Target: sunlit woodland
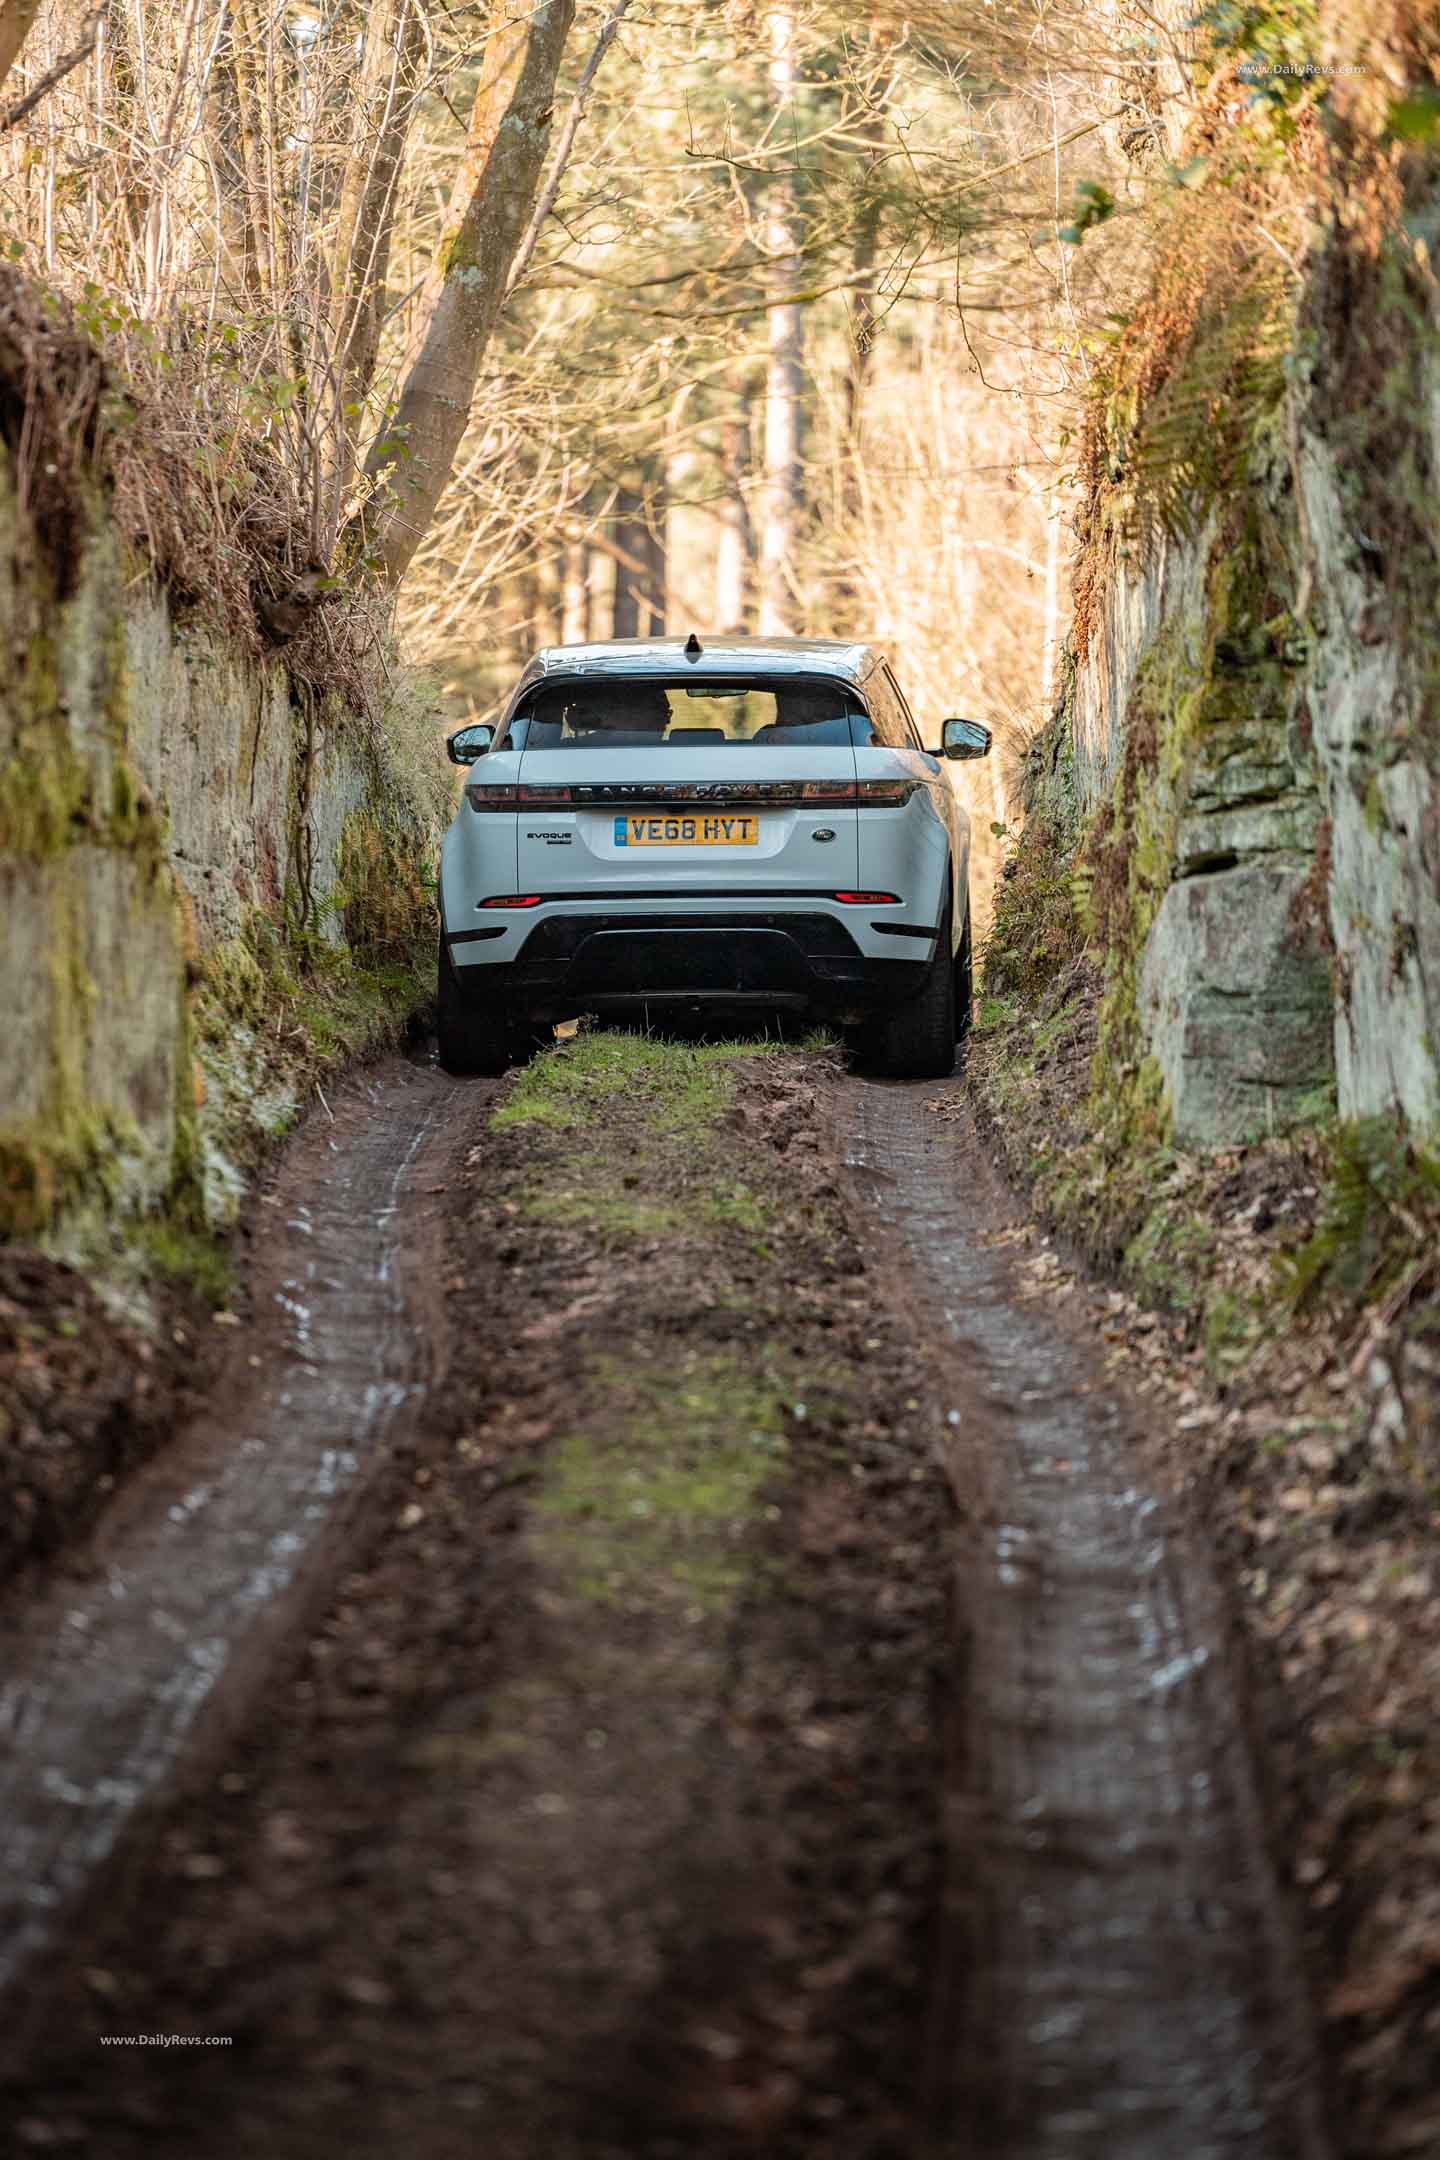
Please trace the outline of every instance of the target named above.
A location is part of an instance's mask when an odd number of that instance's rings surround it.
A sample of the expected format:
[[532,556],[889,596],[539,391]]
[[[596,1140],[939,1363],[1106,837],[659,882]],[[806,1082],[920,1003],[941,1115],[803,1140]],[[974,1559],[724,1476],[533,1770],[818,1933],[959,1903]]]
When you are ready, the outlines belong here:
[[11,256],[75,308],[111,368],[111,403],[143,406],[146,472],[119,482],[132,522],[155,540],[154,442],[172,437],[187,500],[167,552],[181,558],[208,524],[207,586],[257,545],[286,566],[281,623],[316,609],[332,655],[345,614],[361,605],[377,637],[394,593],[405,654],[436,673],[452,711],[485,713],[536,644],[697,627],[871,635],[894,650],[917,712],[981,711],[1010,748],[974,785],[978,850],[1006,819],[1016,754],[1051,701],[1068,575],[1075,414],[1121,294],[1146,255],[1140,211],[1179,184],[1166,138],[1188,78],[1180,33],[1140,0],[987,0],[985,5],[768,7],[755,0],[466,5],[380,0],[368,7],[191,0],[176,9],[14,1],[5,10],[1,210]]

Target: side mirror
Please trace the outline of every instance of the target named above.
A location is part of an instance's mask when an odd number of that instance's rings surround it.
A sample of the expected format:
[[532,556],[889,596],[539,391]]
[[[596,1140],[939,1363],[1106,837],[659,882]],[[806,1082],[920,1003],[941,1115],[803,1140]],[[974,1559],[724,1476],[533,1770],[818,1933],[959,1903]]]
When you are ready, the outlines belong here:
[[466,726],[448,737],[446,743],[447,756],[453,764],[468,767],[489,750],[495,734],[495,728],[486,722]]
[[949,759],[974,759],[988,754],[991,750],[993,738],[990,730],[981,723],[962,718],[949,718],[944,721],[942,729],[941,755]]

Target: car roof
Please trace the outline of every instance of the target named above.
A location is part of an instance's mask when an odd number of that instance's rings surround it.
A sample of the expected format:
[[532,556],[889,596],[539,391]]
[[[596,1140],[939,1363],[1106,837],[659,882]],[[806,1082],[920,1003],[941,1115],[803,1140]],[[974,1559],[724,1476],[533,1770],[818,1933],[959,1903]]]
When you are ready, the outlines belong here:
[[883,654],[866,643],[840,639],[719,635],[697,638],[701,651],[687,651],[688,640],[673,638],[622,639],[544,647],[528,663],[517,686],[517,693],[550,675],[620,676],[693,674],[697,677],[734,677],[741,674],[810,676],[863,683],[882,662]]

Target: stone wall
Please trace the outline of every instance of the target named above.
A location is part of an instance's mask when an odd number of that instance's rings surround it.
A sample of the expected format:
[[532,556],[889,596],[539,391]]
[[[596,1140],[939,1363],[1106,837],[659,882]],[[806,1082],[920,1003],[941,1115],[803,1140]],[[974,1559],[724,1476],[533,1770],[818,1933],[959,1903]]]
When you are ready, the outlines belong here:
[[[1397,1114],[1421,1131],[1440,1127],[1440,668],[1433,656],[1434,600],[1440,593],[1440,500],[1415,482],[1387,518],[1384,490],[1406,482],[1376,466],[1364,502],[1354,486],[1355,414],[1338,413],[1325,385],[1347,366],[1346,352],[1313,341],[1309,369],[1250,457],[1243,489],[1210,509],[1191,538],[1160,539],[1139,559],[1110,560],[1078,643],[1073,637],[1061,706],[1033,764],[1029,803],[1064,816],[1083,866],[1093,835],[1118,818],[1134,851],[1150,850],[1153,905],[1125,918],[1138,952],[1109,955],[1112,984],[1132,965],[1137,1018],[1177,1140],[1194,1146],[1231,1143],[1315,1120],[1332,1103],[1344,1119]],[[1413,434],[1440,470],[1440,342],[1402,314],[1394,325]],[[1143,738],[1143,772],[1125,776]],[[1407,575],[1396,577],[1394,555],[1403,544]]]
[[[0,1228],[32,1235],[96,1204],[121,1215],[160,1204],[205,1151],[208,1088],[192,996],[210,954],[239,939],[253,913],[308,921],[318,934],[340,937],[332,895],[342,838],[357,816],[371,816],[416,856],[434,852],[434,800],[397,768],[375,723],[292,687],[279,657],[262,661],[193,616],[177,621],[168,598],[124,552],[97,496],[79,554],[57,565],[17,496],[13,460],[0,444],[0,644],[9,662],[0,681],[0,904],[6,928],[0,974]],[[224,1173],[205,1188],[235,1198],[239,1180]]]
[[[1434,551],[1440,540],[1440,503],[1431,498],[1430,606],[1418,619],[1380,608],[1372,550],[1379,546],[1346,502],[1343,465],[1325,436],[1307,432],[1300,454],[1317,622],[1307,687],[1326,815],[1326,887],[1335,954],[1334,1046],[1341,1114],[1350,1118],[1396,1111],[1420,1129],[1440,1129],[1440,762],[1435,709],[1440,683],[1434,649],[1434,605],[1440,594]],[[1429,390],[1415,417],[1440,449],[1440,356],[1433,343],[1422,358]]]

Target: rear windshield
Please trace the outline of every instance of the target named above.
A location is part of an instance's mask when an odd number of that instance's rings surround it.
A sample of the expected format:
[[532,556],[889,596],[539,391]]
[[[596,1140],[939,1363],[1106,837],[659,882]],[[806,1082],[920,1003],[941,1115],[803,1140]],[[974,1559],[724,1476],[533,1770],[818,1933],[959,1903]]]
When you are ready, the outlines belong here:
[[842,746],[870,740],[870,725],[858,694],[839,685],[811,681],[675,682],[610,678],[583,683],[541,685],[514,716],[496,746],[531,751],[567,748],[662,748],[678,750],[734,744],[788,748],[821,745]]

